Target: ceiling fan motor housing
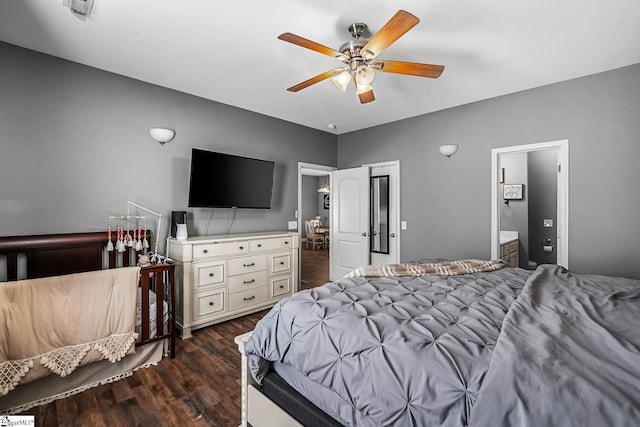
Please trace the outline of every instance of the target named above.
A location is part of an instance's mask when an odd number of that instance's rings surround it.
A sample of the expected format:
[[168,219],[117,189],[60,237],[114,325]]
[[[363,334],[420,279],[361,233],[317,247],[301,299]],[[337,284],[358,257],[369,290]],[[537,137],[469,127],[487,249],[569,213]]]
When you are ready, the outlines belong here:
[[343,61],[348,64],[351,71],[355,71],[358,66],[366,64],[364,59],[360,53],[361,49],[367,44],[367,40],[350,40],[342,45],[339,50],[341,53],[345,54],[347,58]]

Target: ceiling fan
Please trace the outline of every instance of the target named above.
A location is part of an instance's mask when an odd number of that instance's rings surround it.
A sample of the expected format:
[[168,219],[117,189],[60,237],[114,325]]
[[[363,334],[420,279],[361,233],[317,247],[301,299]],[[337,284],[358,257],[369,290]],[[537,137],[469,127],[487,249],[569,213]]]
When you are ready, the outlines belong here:
[[376,59],[378,55],[416,25],[420,21],[417,17],[403,10],[399,10],[370,40],[363,39],[362,36],[367,27],[365,23],[355,23],[349,26],[353,39],[343,44],[338,51],[291,33],[282,33],[278,39],[336,58],[344,62],[345,66],[329,70],[302,82],[287,89],[293,93],[329,78],[342,90],[346,91],[347,85],[354,80],[357,93],[362,104],[374,101],[375,99],[371,83],[374,77],[375,71],[435,78],[439,77],[444,70],[444,66],[418,63]]

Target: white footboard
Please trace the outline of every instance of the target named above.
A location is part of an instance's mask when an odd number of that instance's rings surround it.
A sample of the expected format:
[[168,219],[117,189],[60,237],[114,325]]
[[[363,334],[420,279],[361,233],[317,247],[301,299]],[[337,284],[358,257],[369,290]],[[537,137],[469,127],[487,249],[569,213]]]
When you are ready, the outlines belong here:
[[249,370],[249,361],[244,352],[244,346],[253,332],[249,332],[235,337],[235,342],[241,355],[241,422],[240,427],[303,427],[303,426],[259,391],[259,386],[253,378]]

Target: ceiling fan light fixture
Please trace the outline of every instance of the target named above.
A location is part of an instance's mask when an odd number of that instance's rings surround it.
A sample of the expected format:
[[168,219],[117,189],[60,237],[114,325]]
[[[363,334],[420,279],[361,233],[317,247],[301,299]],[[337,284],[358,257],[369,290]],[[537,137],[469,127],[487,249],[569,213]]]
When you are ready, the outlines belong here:
[[346,70],[342,72],[333,77],[332,76],[332,80],[337,87],[344,92],[346,89],[351,79],[351,74],[347,71]]
[[366,65],[361,65],[357,67],[355,74],[356,83],[359,85],[367,85],[371,83],[374,77],[375,72],[371,68]]
[[399,10],[381,29],[370,38],[363,38],[367,26],[362,23],[354,23],[349,28],[353,39],[345,43],[337,50],[291,33],[284,33],[277,37],[279,39],[342,61],[347,67],[335,68],[308,79],[287,89],[292,92],[296,92],[327,79],[332,78],[337,87],[345,92],[349,80],[354,80],[358,96],[362,105],[376,100],[371,85],[376,71],[433,78],[439,77],[445,66],[411,62],[376,59],[383,51],[419,23],[419,18],[403,10]]
[[356,93],[359,95],[373,90],[373,89],[372,85],[368,84],[356,84]]

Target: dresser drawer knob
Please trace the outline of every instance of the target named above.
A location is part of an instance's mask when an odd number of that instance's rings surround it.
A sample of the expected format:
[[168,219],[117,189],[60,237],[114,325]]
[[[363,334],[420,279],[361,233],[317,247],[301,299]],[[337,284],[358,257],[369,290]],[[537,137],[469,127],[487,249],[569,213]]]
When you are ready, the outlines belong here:
[[244,297],[243,300],[245,301],[249,301],[255,299],[255,296],[253,295],[249,297]]
[[204,254],[208,253],[208,251],[209,250],[205,249],[203,251]]
[[285,245],[289,243],[290,242],[286,241],[284,243]]
[[257,247],[262,247],[262,245],[261,244],[257,244]]
[[282,285],[280,285],[279,288],[282,289],[285,287]]
[[255,266],[255,262],[247,264],[243,264],[244,267],[250,267]]
[[209,306],[213,306],[214,304],[213,300],[212,302],[211,300],[209,303]]
[[244,281],[243,282],[244,284],[248,284],[256,282],[255,281],[255,279],[250,279],[252,280]]
[[239,250],[243,250],[245,248],[243,246],[239,246]]
[[282,260],[280,263],[280,265],[284,265],[285,264]]
[[209,277],[214,277],[214,273],[209,273]]

